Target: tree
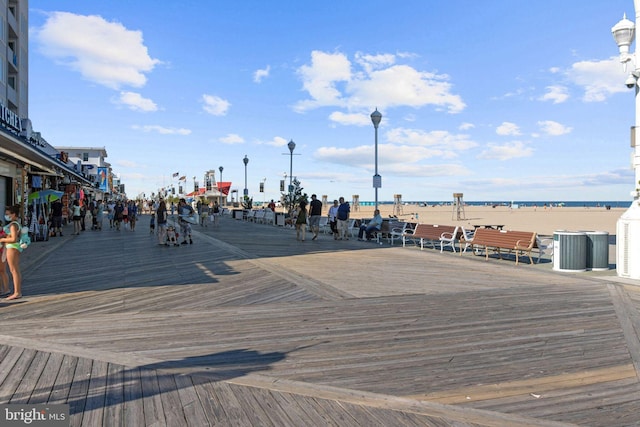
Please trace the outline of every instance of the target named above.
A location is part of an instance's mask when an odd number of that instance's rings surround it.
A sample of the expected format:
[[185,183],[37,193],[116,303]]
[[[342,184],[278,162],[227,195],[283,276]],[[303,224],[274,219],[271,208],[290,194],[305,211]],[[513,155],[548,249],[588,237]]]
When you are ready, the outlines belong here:
[[302,200],[308,201],[307,193],[302,193],[303,187],[300,186],[300,181],[295,177],[292,182],[293,188],[293,193],[285,192],[281,192],[281,200],[282,204],[286,207],[288,212],[292,212],[296,205]]

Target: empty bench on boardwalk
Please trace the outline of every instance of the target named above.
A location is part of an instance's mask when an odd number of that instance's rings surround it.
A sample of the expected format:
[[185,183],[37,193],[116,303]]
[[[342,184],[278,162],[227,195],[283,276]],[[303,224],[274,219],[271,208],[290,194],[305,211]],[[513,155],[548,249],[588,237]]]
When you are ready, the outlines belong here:
[[448,225],[426,224],[417,224],[413,230],[407,230],[402,237],[404,247],[408,241],[412,241],[416,244],[419,242],[421,250],[425,245],[429,245],[435,249],[435,244],[439,242],[442,253],[443,244],[450,244],[455,253],[455,241],[459,240],[462,236],[462,230],[460,227]]
[[501,252],[503,249],[515,253],[516,265],[519,263],[519,253],[525,254],[529,257],[530,263],[534,264],[530,253],[536,244],[536,232],[531,232],[478,228],[475,232],[471,240],[462,239],[465,246],[465,251],[470,246],[473,252],[476,247],[483,248],[485,252],[485,258],[488,259],[490,248],[496,251],[502,260]]

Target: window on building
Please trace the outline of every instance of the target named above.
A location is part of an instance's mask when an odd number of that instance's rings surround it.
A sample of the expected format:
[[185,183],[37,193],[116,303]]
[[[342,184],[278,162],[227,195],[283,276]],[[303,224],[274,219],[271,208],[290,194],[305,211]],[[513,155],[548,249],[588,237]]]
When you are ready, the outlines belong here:
[[89,153],[85,152],[83,153],[82,154],[82,160],[86,162],[87,161],[89,160]]

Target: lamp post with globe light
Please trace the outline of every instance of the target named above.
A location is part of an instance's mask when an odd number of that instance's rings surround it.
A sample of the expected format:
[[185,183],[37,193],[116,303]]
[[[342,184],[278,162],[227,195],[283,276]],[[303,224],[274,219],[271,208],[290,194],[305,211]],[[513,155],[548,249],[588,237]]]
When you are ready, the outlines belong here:
[[249,161],[249,160],[246,154],[244,158],[243,157],[243,161],[245,168],[245,182],[243,194],[246,199],[248,197],[247,178],[247,165]]
[[639,85],[640,73],[640,63],[637,51],[633,53],[629,53],[630,47],[634,40],[636,27],[640,17],[640,0],[634,0],[635,16],[636,24],[626,18],[626,14],[611,30],[615,41],[619,47],[620,61],[623,65],[623,69],[627,72],[627,67],[631,62],[632,68],[624,84],[629,88],[635,90],[635,122],[631,129],[631,146],[634,150],[632,163],[635,178],[634,189],[631,193],[634,199],[629,209],[622,214],[616,225],[616,267],[618,276],[640,280],[640,219],[640,142],[638,133],[640,125],[640,89]]
[[293,186],[292,179],[293,181],[292,169],[293,153],[296,146],[295,142],[291,139],[287,146],[290,152],[290,174],[289,194],[290,210],[292,210],[294,206],[293,199]]
[[224,206],[223,205],[223,199],[221,187],[222,179],[222,173],[224,169],[223,166],[219,166],[220,178],[218,189],[219,190],[221,194],[220,199],[220,207]]
[[382,118],[382,114],[376,109],[370,116],[375,129],[375,170],[373,178],[373,186],[375,190],[375,209],[378,210],[378,189],[381,188],[381,177],[378,173],[378,126]]

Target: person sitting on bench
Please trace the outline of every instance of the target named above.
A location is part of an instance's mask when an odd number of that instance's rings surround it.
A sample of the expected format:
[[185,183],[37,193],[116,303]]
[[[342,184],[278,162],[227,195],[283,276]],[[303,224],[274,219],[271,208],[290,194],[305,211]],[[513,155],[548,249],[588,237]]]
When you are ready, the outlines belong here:
[[361,225],[360,227],[358,236],[359,240],[363,240],[363,234],[366,234],[366,240],[371,240],[373,232],[379,232],[382,224],[383,220],[378,209],[374,210],[374,215],[373,219],[366,224]]

